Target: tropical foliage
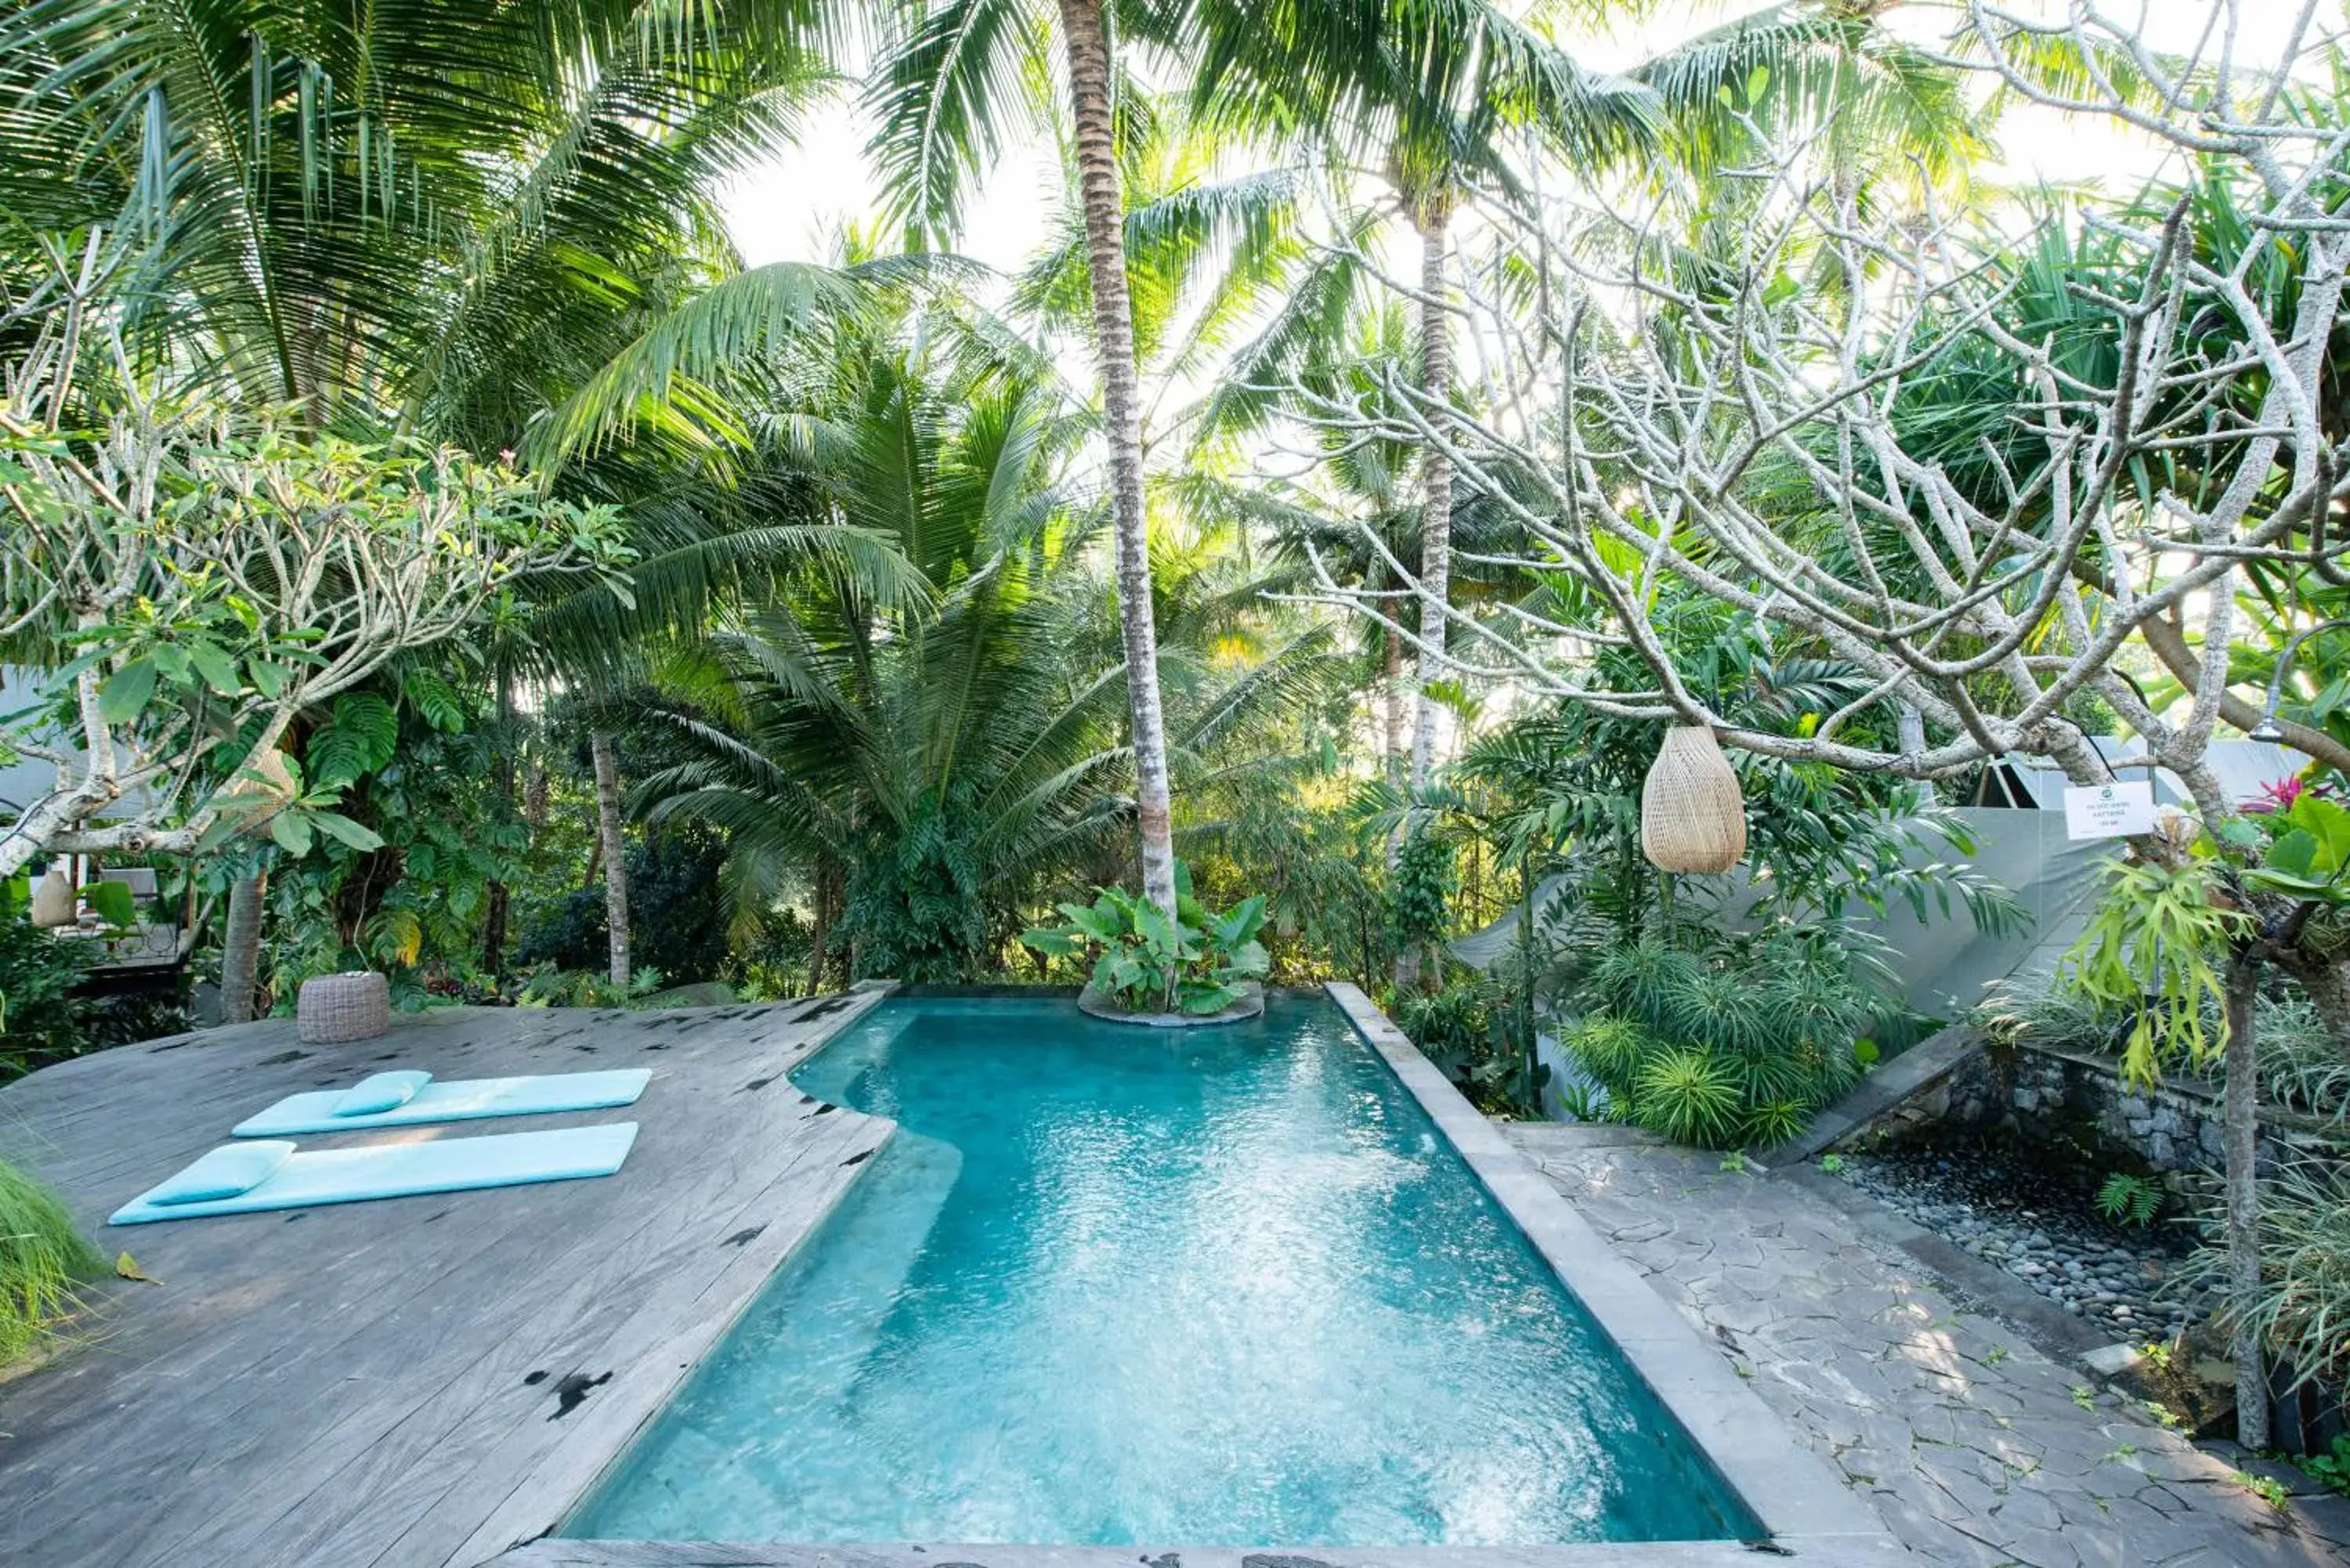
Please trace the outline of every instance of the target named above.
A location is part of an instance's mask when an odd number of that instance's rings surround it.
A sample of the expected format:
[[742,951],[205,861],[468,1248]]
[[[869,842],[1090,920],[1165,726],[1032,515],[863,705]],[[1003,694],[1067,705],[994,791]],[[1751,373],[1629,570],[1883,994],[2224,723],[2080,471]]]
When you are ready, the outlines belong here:
[[1092,958],[1087,988],[1129,1012],[1213,1015],[1243,1001],[1246,983],[1263,979],[1270,963],[1258,937],[1265,919],[1263,896],[1253,896],[1222,916],[1210,911],[1190,893],[1190,877],[1179,865],[1177,913],[1171,919],[1151,903],[1114,888],[1103,888],[1091,905],[1070,902],[1059,906],[1067,926],[1034,929],[1023,934],[1022,942],[1047,957]]
[[[618,0],[537,5],[0,4],[0,763],[36,765],[0,827],[0,870],[151,868],[153,906],[92,881],[93,923],[158,930],[235,1021],[332,969],[380,969],[400,1004],[647,1005],[821,992],[860,980],[1081,981],[1129,1008],[1216,1012],[1247,986],[1348,978],[1379,993],[1433,1061],[1491,1113],[1613,1116],[1709,1147],[1774,1144],[1920,1030],[1881,933],[1957,920],[2006,940],[2029,921],[1973,865],[1983,820],[1953,804],[2034,762],[2099,783],[2136,747],[2196,803],[2115,862],[2057,995],[2027,999],[2013,1028],[2119,1044],[2131,1074],[2218,1070],[2244,1117],[2262,1092],[2316,1117],[2350,1115],[2350,722],[2338,360],[2350,348],[2339,46],[2147,80],[2143,40],[2090,8],[2028,34],[1987,11],[1944,38],[1846,0],[1770,5],[1678,38],[1651,5],[1523,6],[1486,0],[916,0],[884,7]],[[2295,1177],[2263,1232],[2249,1131],[2231,1124],[2228,1271],[2249,1391],[2262,1338],[2312,1357],[2339,1324],[2316,1189]],[[728,222],[833,91],[861,96],[881,200],[815,259],[747,265]],[[26,921],[0,894],[0,1061],[31,1067],[134,1029],[66,943]],[[1646,857],[1642,788],[1667,724],[1710,728],[1735,768],[1748,847],[1726,875],[1666,875]],[[2176,154],[2145,188],[2014,192],[1981,177],[2012,108],[2054,99]],[[1033,140],[1058,161],[1034,253],[1000,275],[954,254],[1003,154]],[[2239,800],[2210,759],[2222,726],[2291,747],[2306,775]],[[1661,48],[1614,73],[1593,69],[1592,27],[1631,16]]]

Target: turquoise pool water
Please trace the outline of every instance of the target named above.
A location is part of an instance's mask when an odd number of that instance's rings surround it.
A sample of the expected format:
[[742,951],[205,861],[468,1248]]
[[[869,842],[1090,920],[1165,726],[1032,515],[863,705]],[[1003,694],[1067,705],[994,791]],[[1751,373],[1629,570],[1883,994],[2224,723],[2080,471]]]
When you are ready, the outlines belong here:
[[1261,1021],[1177,1034],[1093,1022],[1063,1000],[891,1000],[793,1075],[806,1094],[898,1120],[901,1128],[583,1507],[564,1533],[606,1539],[1243,1545],[1525,1544],[1755,1535],[1755,1523],[1332,1002],[1276,997]]

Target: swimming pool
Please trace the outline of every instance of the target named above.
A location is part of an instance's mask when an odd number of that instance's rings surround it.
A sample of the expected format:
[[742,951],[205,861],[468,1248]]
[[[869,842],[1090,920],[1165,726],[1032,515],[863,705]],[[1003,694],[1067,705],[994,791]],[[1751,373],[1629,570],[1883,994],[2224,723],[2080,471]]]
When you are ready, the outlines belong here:
[[900,1130],[579,1508],[561,1533],[576,1537],[712,1541],[1401,1545],[1722,1539],[1762,1533],[1754,1520],[1335,1004],[1279,996],[1251,1023],[1171,1033],[1095,1022],[1058,997],[887,1001],[792,1075],[809,1096],[897,1120]]

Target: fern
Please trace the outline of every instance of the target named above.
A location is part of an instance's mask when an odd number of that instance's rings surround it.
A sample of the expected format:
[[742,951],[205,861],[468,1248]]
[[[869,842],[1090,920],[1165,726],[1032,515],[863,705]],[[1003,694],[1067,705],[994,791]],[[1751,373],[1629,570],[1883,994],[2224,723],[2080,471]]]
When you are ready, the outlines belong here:
[[2149,1179],[2120,1171],[2108,1176],[2096,1195],[2097,1207],[2109,1221],[2139,1229],[2148,1225],[2160,1210],[2164,1195],[2160,1184]]

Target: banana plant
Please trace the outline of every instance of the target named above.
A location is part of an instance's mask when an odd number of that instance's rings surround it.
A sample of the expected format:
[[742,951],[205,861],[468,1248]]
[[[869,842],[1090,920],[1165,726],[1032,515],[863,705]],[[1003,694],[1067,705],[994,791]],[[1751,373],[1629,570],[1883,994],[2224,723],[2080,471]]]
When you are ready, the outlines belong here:
[[1024,945],[1049,957],[1094,958],[1091,988],[1133,1012],[1180,1012],[1201,1017],[1222,1012],[1242,998],[1245,982],[1262,979],[1269,970],[1268,954],[1257,938],[1266,919],[1264,897],[1253,895],[1222,915],[1209,912],[1193,895],[1188,867],[1176,866],[1177,908],[1172,917],[1148,898],[1114,888],[1101,888],[1092,906],[1068,901],[1058,906],[1070,923],[1065,927],[1031,929],[1020,938]]

